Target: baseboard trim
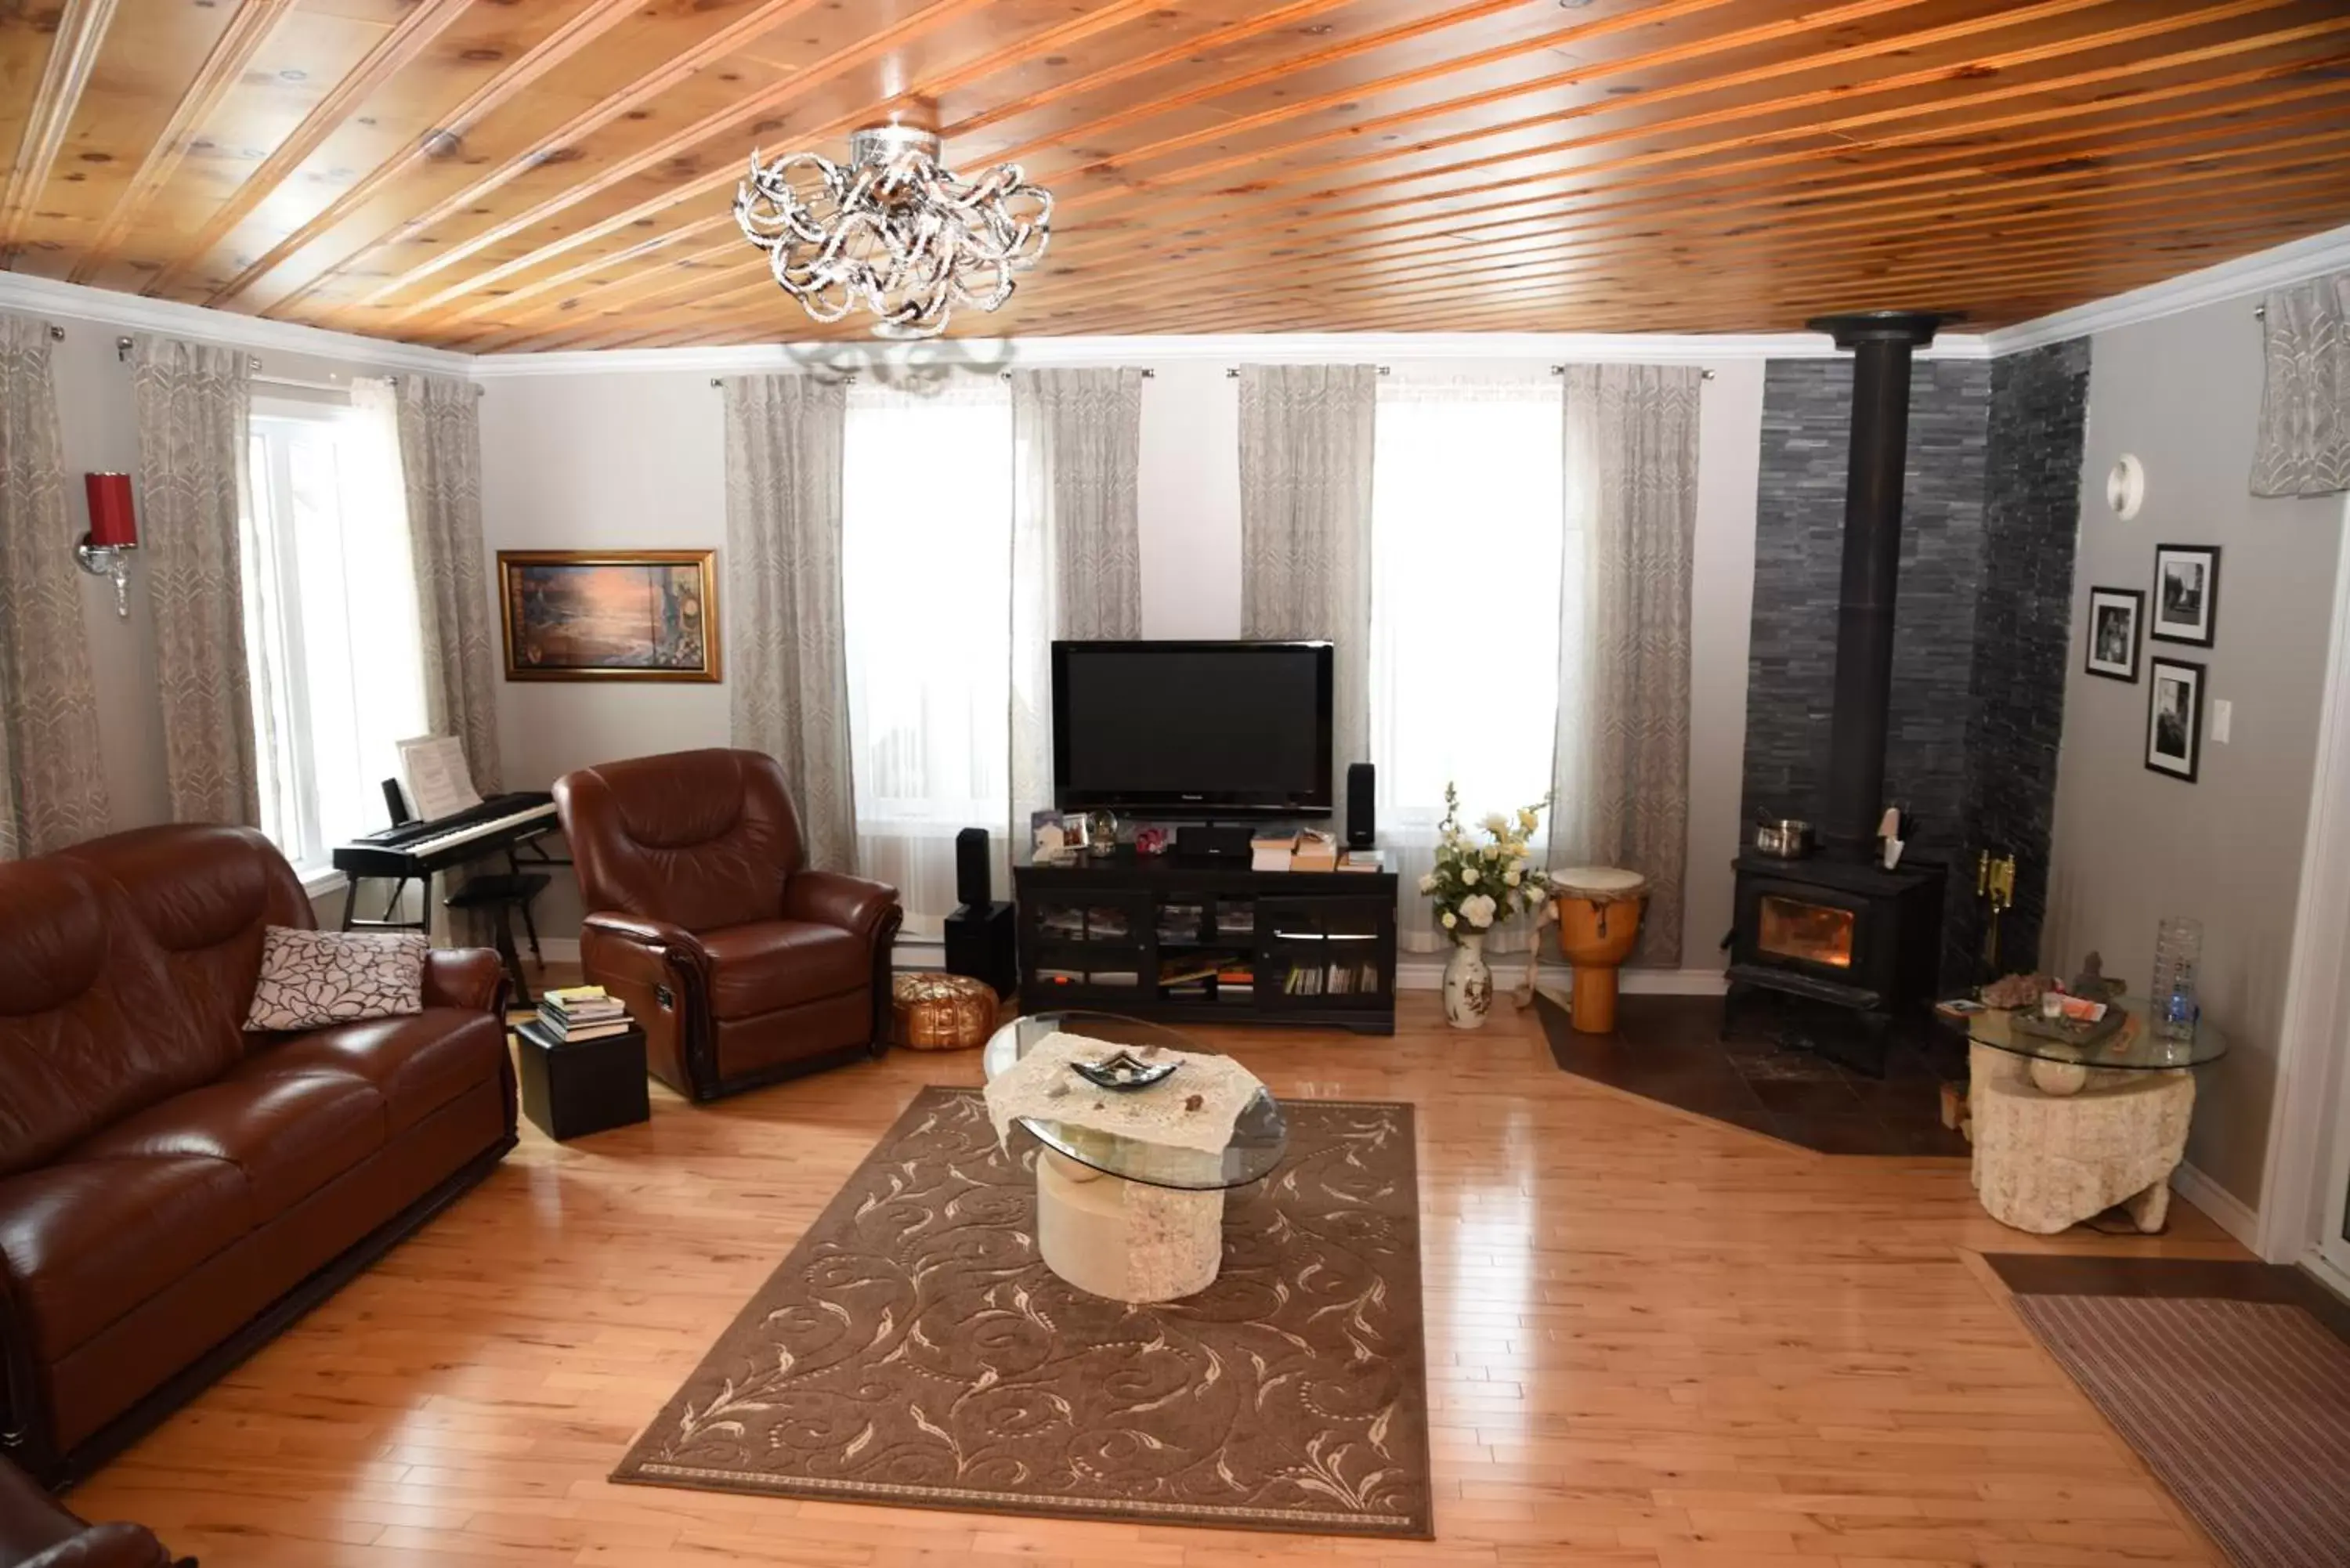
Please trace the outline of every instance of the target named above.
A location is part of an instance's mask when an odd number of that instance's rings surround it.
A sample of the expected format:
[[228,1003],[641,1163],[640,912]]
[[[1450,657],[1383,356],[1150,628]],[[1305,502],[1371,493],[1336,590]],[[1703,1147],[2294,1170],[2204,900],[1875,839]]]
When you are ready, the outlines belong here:
[[[1619,990],[1626,994],[1721,996],[1725,989],[1725,977],[1721,970],[1706,968],[1653,969],[1627,968],[1619,971]],[[1410,954],[1399,959],[1397,977],[1398,991],[1433,991],[1440,989],[1444,959],[1431,954]],[[937,940],[900,940],[893,948],[892,965],[899,971],[935,970],[944,966],[943,944]],[[1523,973],[1523,954],[1503,954],[1490,957],[1498,985],[1507,990],[1518,983]],[[540,944],[546,960],[577,963],[580,948],[577,939],[546,938]],[[1564,991],[1571,982],[1572,969],[1565,964],[1543,963],[1538,975],[1540,983]]]
[[[1720,996],[1727,987],[1722,971],[1703,968],[1659,969],[1624,968],[1618,971],[1620,993]],[[1434,955],[1414,954],[1399,958],[1397,974],[1398,991],[1434,991],[1441,988],[1444,960]],[[1522,981],[1524,971],[1523,953],[1488,955],[1498,990],[1513,989]],[[1571,984],[1572,970],[1568,965],[1545,962],[1538,966],[1537,985],[1564,991]]]
[[2259,1217],[2257,1211],[2242,1203],[2192,1165],[2182,1163],[2172,1172],[2170,1187],[2252,1252],[2259,1254]]

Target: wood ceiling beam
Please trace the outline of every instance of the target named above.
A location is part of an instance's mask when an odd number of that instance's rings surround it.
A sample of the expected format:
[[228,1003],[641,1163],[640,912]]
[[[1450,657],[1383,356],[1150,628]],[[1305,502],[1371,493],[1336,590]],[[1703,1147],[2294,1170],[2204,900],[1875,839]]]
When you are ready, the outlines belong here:
[[[2080,244],[2116,239],[2157,241],[2179,230],[2179,187],[2215,184],[2230,189],[2248,176],[2293,167],[2298,160],[2283,158],[2216,168],[2177,166],[2185,171],[2092,202],[2066,205],[2079,221],[2015,235],[1987,234],[1966,251],[1970,263],[2021,245]],[[1875,244],[1856,244],[1833,237],[1793,253],[1776,244],[1769,234],[1725,244],[1708,234],[1690,234],[1676,247],[1697,253],[1688,265],[1710,275],[1738,272],[1748,260],[1775,285],[1875,273],[1906,262],[1905,250],[1921,244],[1945,248],[1978,228],[2009,221],[2012,213],[2002,213],[1956,226],[1906,231]],[[1408,302],[1415,310],[1454,298],[1480,300],[1523,283],[1579,278],[1603,285],[1620,283],[1626,276],[1577,262],[1561,267],[1504,270],[1487,281],[1472,271],[1416,288],[1362,287],[1310,291],[1295,298],[1247,297],[1238,306],[1225,301],[1217,316],[1219,331],[1275,330],[1360,296],[1388,306]],[[2350,166],[2263,181],[2255,189],[2284,196],[2282,207],[2272,202],[2213,209],[2223,222],[2234,214],[2270,216],[2310,209],[2303,189],[2316,186],[2335,201],[2350,199]],[[1184,319],[1197,301],[1151,300],[1137,310],[1106,316],[1089,307],[1053,314],[1054,329],[1059,333],[1132,332],[1144,324]],[[1683,277],[1683,267],[1648,267],[1647,274],[1670,273],[1675,296],[1703,280]],[[2329,129],[2303,140],[2336,146],[2350,142],[2350,129]],[[765,312],[748,303],[734,312],[714,311],[728,320],[755,320]],[[734,292],[756,298],[767,287],[763,279]],[[1904,218],[1868,219],[1867,227],[1900,226]],[[1930,204],[1914,218],[1922,220],[1937,209]],[[777,308],[788,312],[788,303],[775,295]]]
[[407,172],[432,161],[440,137],[462,138],[474,126],[595,42],[637,11],[642,0],[596,0],[531,47],[523,57],[438,118],[440,124],[432,134],[412,140],[401,151],[378,165],[206,297],[205,304],[219,306],[241,296],[256,284],[352,215]]
[[[1219,248],[1220,264],[1185,269],[1177,290],[1201,291],[1247,279],[1272,265],[1292,282],[1437,262],[1464,254],[1464,243],[1477,245],[1474,254],[1490,254],[1496,244],[1535,249],[1593,244],[1596,238],[1621,237],[1624,223],[1641,213],[1664,212],[1703,200],[1708,219],[1749,213],[1773,213],[1804,199],[1832,205],[1907,187],[1944,186],[1979,175],[2002,174],[2043,161],[2022,156],[2029,148],[2074,145],[2085,132],[2072,128],[2005,144],[1999,159],[1987,161],[1972,149],[1939,151],[1877,166],[1866,179],[1837,169],[1805,174],[1798,186],[1761,185],[1752,178],[1763,169],[1835,155],[1825,149],[1690,171],[1669,184],[1699,180],[1722,192],[1670,191],[1630,199],[1565,203],[1556,212],[1448,223],[1439,232],[1367,244],[1347,244],[1344,235],[1297,254],[1296,242],[1280,234]],[[2350,92],[2350,78],[2308,83],[2236,104],[2149,121],[2201,123],[2259,103],[2280,105]],[[2211,141],[2209,131],[2101,143],[2101,157],[2130,155],[2163,146],[2200,147]],[[1164,280],[1128,281],[1088,289],[1089,303],[1168,292]],[[1529,231],[1511,239],[1493,235],[1470,242],[1469,236],[1487,230]],[[2312,116],[2274,116],[2258,124],[2299,124]],[[1825,226],[1807,215],[1804,238]]]
[[244,0],[178,101],[172,117],[114,203],[88,247],[67,275],[71,282],[86,284],[116,260],[151,201],[169,183],[182,163],[196,133],[209,121],[241,82],[252,57],[296,0]]
[[[1996,171],[2001,163],[1982,164],[1973,147],[1944,151],[1929,147],[1914,164],[1930,171],[1898,177],[1877,174],[1875,179],[1854,179],[1842,171],[1830,171],[1820,178],[1836,181],[1828,195],[1842,198],[1907,183],[1945,183],[1976,171],[1976,164]],[[1442,214],[1411,222],[1439,226],[1439,232],[1422,235],[1402,235],[1382,243],[1382,247],[1367,247],[1358,233],[1344,233],[1322,256],[1329,256],[1332,268],[1350,268],[1374,249],[1409,244],[1417,247],[1457,247],[1457,235],[1482,225],[1523,225],[1535,223],[1550,214],[1523,214],[1513,219],[1489,219],[1482,223],[1464,223],[1460,214]],[[1662,191],[1654,194],[1589,202],[1575,193],[1541,199],[1560,209],[1560,219],[1570,219],[1551,231],[1551,237],[1569,243],[1579,225],[1602,225],[1610,229],[1635,212],[1686,202],[1693,197]],[[1217,280],[1243,280],[1267,264],[1290,266],[1290,259],[1269,255],[1269,252],[1298,247],[1294,231],[1284,231],[1220,247],[1220,256],[1233,256],[1230,262],[1188,271],[1181,286],[1215,286]],[[1748,181],[1765,167],[1836,157],[1855,150],[1846,146],[1825,146],[1726,164],[1706,164],[1651,182],[1660,187],[1695,181]],[[2207,81],[2128,92],[2102,99],[2081,113],[2109,113],[2191,92],[2208,92],[2215,83]],[[1980,134],[1981,121],[1960,127],[1942,127],[1877,137],[1875,146],[1903,146]],[[1167,294],[1164,280],[1143,280],[1139,282],[1112,282],[1104,289],[1088,289],[1088,303],[1139,294]],[[2316,82],[2303,82],[2264,97],[2258,101],[2285,101],[2303,94],[2332,94],[2350,84],[2340,78],[2326,78]],[[2023,148],[2071,141],[2076,131],[2060,131],[2003,145],[1999,152],[2012,158]],[[2265,66],[2220,80],[2219,85],[2247,85],[2290,73],[2283,66]],[[1735,203],[1731,207],[1778,207],[1789,199],[1783,191],[1766,191]],[[766,264],[745,248],[737,275],[754,278],[766,276]],[[1123,232],[1104,248],[1110,252],[1149,245],[1149,236]],[[2106,79],[2106,73],[2082,73],[2063,79],[2070,85],[2093,85]],[[1049,254],[1059,265],[1086,261],[1086,253],[1074,257],[1067,247],[1059,247]],[[2248,105],[2240,101],[2226,109],[2204,109],[2197,118],[2210,118],[2220,113],[2241,113]],[[1960,170],[1936,170],[1930,166],[1952,160],[1968,160]],[[2015,116],[2016,123],[2044,119],[2044,112]],[[1995,101],[1991,94],[1973,94],[1970,102]],[[1050,286],[1049,277],[1041,277],[1026,286]],[[476,309],[488,314],[499,301],[493,301]],[[596,265],[577,269],[581,275],[598,269]],[[700,277],[694,286],[711,286],[707,277]],[[1586,179],[1592,171],[1575,171],[1575,179]],[[1883,122],[1875,113],[1865,116],[1872,122]],[[1709,143],[1709,148],[1738,145],[1734,143]],[[2002,89],[1997,99],[2007,97],[2015,89]],[[697,252],[703,257],[724,247],[712,247],[712,252]],[[1237,244],[1242,248],[1238,257],[1232,254]],[[1613,170],[1598,170],[1600,175]]]
[[[1973,63],[1962,73],[1951,66],[1939,66],[1869,82],[1849,91],[1809,92],[1645,127],[1633,127],[1559,145],[1558,151],[1576,151],[1632,137],[1659,134],[1685,126],[1718,123],[1724,118],[1800,112],[1825,102],[1849,102],[1856,97],[1908,91],[1956,78],[1970,80],[1975,65],[1994,71],[2054,57],[2070,48],[2111,46],[2116,34],[2111,29],[2085,43],[2080,34]],[[1939,111],[1936,106],[1898,105],[1890,109],[1761,132],[1730,136],[1693,147],[1641,154],[1610,163],[1497,182],[1454,194],[1463,196],[1543,182],[1591,179],[1601,173],[1668,161],[1690,160],[1765,142],[1815,135]],[[2178,52],[2156,62],[2135,62],[2081,72],[2061,79],[2065,87],[2085,86],[2155,68],[2189,67],[2267,45],[2276,34],[2256,40],[2234,39]],[[2241,13],[2275,8],[2288,0],[2233,0],[2125,30],[2133,36],[2157,36],[2176,27],[2227,19]],[[1399,198],[1367,206],[1318,213],[1308,226],[1336,226],[1363,213],[1402,208],[1415,213],[1404,223],[1441,223],[1442,216],[1424,216],[1424,203]],[[1252,210],[1287,205],[1295,198],[1274,195],[1222,205],[1219,214],[1232,228],[1245,228]],[[1969,102],[1998,101],[2048,89],[2048,84],[2010,84],[1966,95]],[[2316,36],[2350,26],[2348,19],[2286,30],[2290,41]],[[712,234],[731,225],[723,213],[685,224],[682,234]],[[1057,248],[1056,261],[1084,260],[1088,242],[1082,236]],[[632,223],[670,204],[656,199],[607,223]],[[1131,245],[1133,234],[1119,233],[1104,236],[1094,248],[1114,251]],[[570,269],[572,278],[595,272],[600,263]],[[1540,149],[1509,155],[1510,161],[1544,154]],[[2007,21],[2012,12],[1996,19],[1976,19],[1977,27]],[[1409,175],[1410,180],[1435,178],[1446,170]],[[1898,47],[1905,38],[1884,41]]]
[[[2104,147],[2095,169],[2036,175],[2022,173],[2048,161],[2047,156],[2010,155],[1991,161],[1959,153],[1903,166],[1921,171],[1844,181],[1825,173],[1807,188],[1767,187],[1729,201],[1707,202],[1701,228],[1672,231],[1675,244],[1731,240],[1753,224],[1744,215],[1802,215],[1803,228],[1791,240],[1794,250],[1815,247],[1851,229],[1916,220],[1947,220],[1957,212],[2043,201],[2039,187],[2076,178],[2093,191],[2126,160],[2169,149],[2178,152],[2172,163],[2195,163],[2226,152],[2209,132],[2181,132]],[[1366,247],[1309,253],[1315,264],[1296,268],[1262,245],[1248,259],[1185,276],[1173,291],[1121,283],[1087,292],[1089,306],[1141,296],[1174,299],[1213,295],[1221,286],[1272,267],[1284,275],[1275,287],[1320,287],[1322,277],[1402,276],[1414,268],[1440,272],[1487,265],[1495,257],[1551,254],[1587,245],[1603,254],[1634,253],[1652,243],[1623,228],[1633,212],[1690,198],[1677,196],[1586,209],[1571,222],[1494,247],[1487,241],[1470,248],[1440,235],[1415,242],[1415,251],[1387,256]],[[2298,114],[2274,116],[2233,133],[2240,139],[2310,124],[2324,127],[2339,123],[2339,107],[2326,104]],[[2350,90],[2350,80],[2311,84],[2302,96],[2334,97]],[[1974,192],[1987,181],[1996,181],[1993,199],[1951,204],[1950,192]],[[1539,218],[1508,220],[1510,228],[1539,223]],[[2275,143],[2264,142],[2242,151],[2271,151]],[[1792,238],[1773,234],[1773,244],[1784,249]],[[2070,136],[2041,139],[2062,145]]]
[[0,194],[0,265],[14,266],[26,226],[50,180],[70,124],[84,95],[116,10],[116,0],[66,0],[57,17],[50,48],[26,118],[5,194]]
[[[478,274],[432,296],[402,306],[389,318],[395,324],[447,302],[451,297],[535,266],[549,257],[662,213],[685,201],[723,191],[738,178],[730,172],[699,177],[618,213],[582,226],[525,255]],[[449,253],[363,296],[360,305],[383,300],[484,246],[479,239]],[[606,179],[561,194],[501,229],[501,234],[543,222],[618,180]],[[1846,5],[1803,20],[1805,26],[1825,26],[1854,16],[1903,8],[1925,0],[1852,0]],[[1560,30],[1534,43],[1508,47],[1513,55],[1555,45],[1560,38],[1588,38],[1603,29],[1595,22]],[[672,138],[663,156],[672,156],[709,138],[718,116]],[[1711,8],[1726,0],[1672,0],[1669,9],[1676,13]],[[1461,61],[1412,75],[1413,80],[1466,67]],[[2104,3],[2107,0],[2043,0],[2043,4],[2068,7]],[[1092,137],[1097,127],[1093,121],[1068,133],[1070,141]],[[2233,0],[2238,5],[2277,5],[2288,0]],[[1717,37],[1709,47],[1717,50],[1735,46]],[[1611,74],[1619,65],[1598,68],[1594,75]],[[810,134],[813,140],[837,127],[827,127]]]
[[[1638,184],[1619,177],[1629,172],[1714,158],[1790,140],[1868,130],[1890,120],[1948,112],[1953,108],[2007,100],[2047,90],[2084,89],[2159,69],[2191,68],[2262,45],[2266,40],[2236,40],[2147,61],[2078,72],[2049,82],[2003,87],[1928,106],[1907,105],[1785,128],[1726,136],[1711,141],[1633,153],[1563,171],[1512,178],[1448,192],[1446,199],[1457,201],[1574,181],[1584,183],[1570,191],[1516,198],[1517,203],[1571,202],[1596,189],[1638,189]],[[1429,212],[1426,199],[1398,194],[1357,206],[1320,208],[1279,232],[1285,242],[1315,228],[1337,227],[1365,216],[1389,211],[1405,214],[1380,227],[1392,230],[1451,224],[1459,214]],[[1515,155],[1522,159],[1553,151],[1585,151],[1639,135],[1680,129],[1680,121],[1661,126],[1636,128]],[[2350,16],[2292,30],[2293,42],[2350,34]],[[1384,191],[1452,172],[1439,169],[1326,193]],[[1084,238],[1057,253],[1063,260],[1083,257],[1089,243],[1096,248],[1130,242],[1130,230],[1089,242]],[[1976,134],[1975,124],[1925,130],[1906,140],[1938,140]],[[1868,144],[1856,141],[1847,148],[1809,148],[1786,155],[1796,161],[1827,152],[1865,151]],[[1705,168],[1646,182],[1660,184],[1707,177]],[[1228,213],[1239,227],[1254,229],[1246,205]],[[1293,198],[1274,198],[1271,204],[1286,205]],[[1871,137],[1872,141],[1889,143],[1892,139]],[[1612,175],[1604,187],[1595,182]]]
[[463,13],[471,0],[419,0],[412,9],[317,104],[179,253],[147,281],[140,292],[150,296],[168,295],[276,191],[381,86],[426,49],[437,36]]
[[[555,217],[588,198],[737,127],[746,119],[773,113],[817,86],[900,48],[921,34],[985,6],[991,0],[941,0],[937,3],[760,94],[712,114],[519,214],[444,250],[361,296],[354,304],[362,306],[386,300],[485,250]],[[940,74],[879,100],[845,118],[851,124],[868,123],[886,115],[891,103],[934,94],[1050,45],[1043,40],[1077,36],[1154,7],[1158,0],[1120,0],[1097,16],[1081,16],[988,54],[981,63]],[[463,282],[395,310],[390,319],[397,322],[494,282],[574,245],[636,223],[637,208],[590,230],[581,230],[525,256],[468,275]],[[723,188],[741,178],[732,171],[691,181],[683,189],[693,192]],[[663,207],[685,198],[681,194],[664,199]]]

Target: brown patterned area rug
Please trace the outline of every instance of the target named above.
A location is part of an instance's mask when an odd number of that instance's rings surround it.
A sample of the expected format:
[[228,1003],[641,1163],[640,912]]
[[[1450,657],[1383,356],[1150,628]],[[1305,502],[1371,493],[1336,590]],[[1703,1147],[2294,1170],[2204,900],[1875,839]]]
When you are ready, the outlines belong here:
[[924,1088],[614,1471],[615,1480],[909,1506],[1349,1535],[1430,1538],[1431,1528],[1414,1126],[1409,1105],[1306,1101],[1286,1104],[1288,1157],[1267,1180],[1229,1195],[1222,1277],[1205,1293],[1179,1302],[1136,1307],[1079,1293],[1046,1269],[1034,1246],[1034,1140],[1023,1130],[1002,1153],[975,1089]]
[[2022,1318],[2124,1437],[2241,1568],[2341,1568],[2350,1556],[2350,1349],[2298,1304],[2220,1299],[2020,1293],[2012,1298]]

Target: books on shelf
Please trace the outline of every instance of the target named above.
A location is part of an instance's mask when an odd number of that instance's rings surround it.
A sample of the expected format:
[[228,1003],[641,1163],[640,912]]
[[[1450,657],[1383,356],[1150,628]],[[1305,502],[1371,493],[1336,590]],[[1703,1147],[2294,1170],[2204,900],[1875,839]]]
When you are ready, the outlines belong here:
[[1291,869],[1302,872],[1328,872],[1336,869],[1338,857],[1337,841],[1333,834],[1310,828],[1300,831],[1291,858]]
[[1336,869],[1342,872],[1370,873],[1384,872],[1388,867],[1386,852],[1376,849],[1349,849],[1341,856]]
[[609,1037],[627,1033],[635,1026],[622,1003],[599,986],[583,985],[556,988],[543,994],[536,1021],[541,1031],[558,1044],[569,1044]]

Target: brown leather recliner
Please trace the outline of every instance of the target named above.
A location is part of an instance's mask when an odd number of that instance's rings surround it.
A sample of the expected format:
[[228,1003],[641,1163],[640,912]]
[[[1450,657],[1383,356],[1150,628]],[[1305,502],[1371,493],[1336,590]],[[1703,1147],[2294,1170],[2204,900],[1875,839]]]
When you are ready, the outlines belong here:
[[580,954],[587,979],[624,1001],[647,1031],[650,1071],[696,1101],[712,1098],[887,1049],[891,945],[903,916],[891,886],[806,867],[799,820],[778,763],[760,752],[711,749],[604,764],[568,774],[553,786],[586,906]]
[[0,1459],[0,1568],[172,1568],[176,1561],[193,1568],[192,1560],[175,1560],[151,1532],[134,1524],[117,1522],[90,1525],[62,1507],[20,1469]]
[[422,1012],[282,1035],[244,1033],[266,926],[309,927],[312,908],[291,867],[262,835],[243,829],[181,825],[139,830],[0,867],[0,1450],[50,1486],[83,1476],[350,1278],[491,1170],[515,1141],[515,1084],[501,1012],[505,977],[486,950],[432,952],[427,963]]

